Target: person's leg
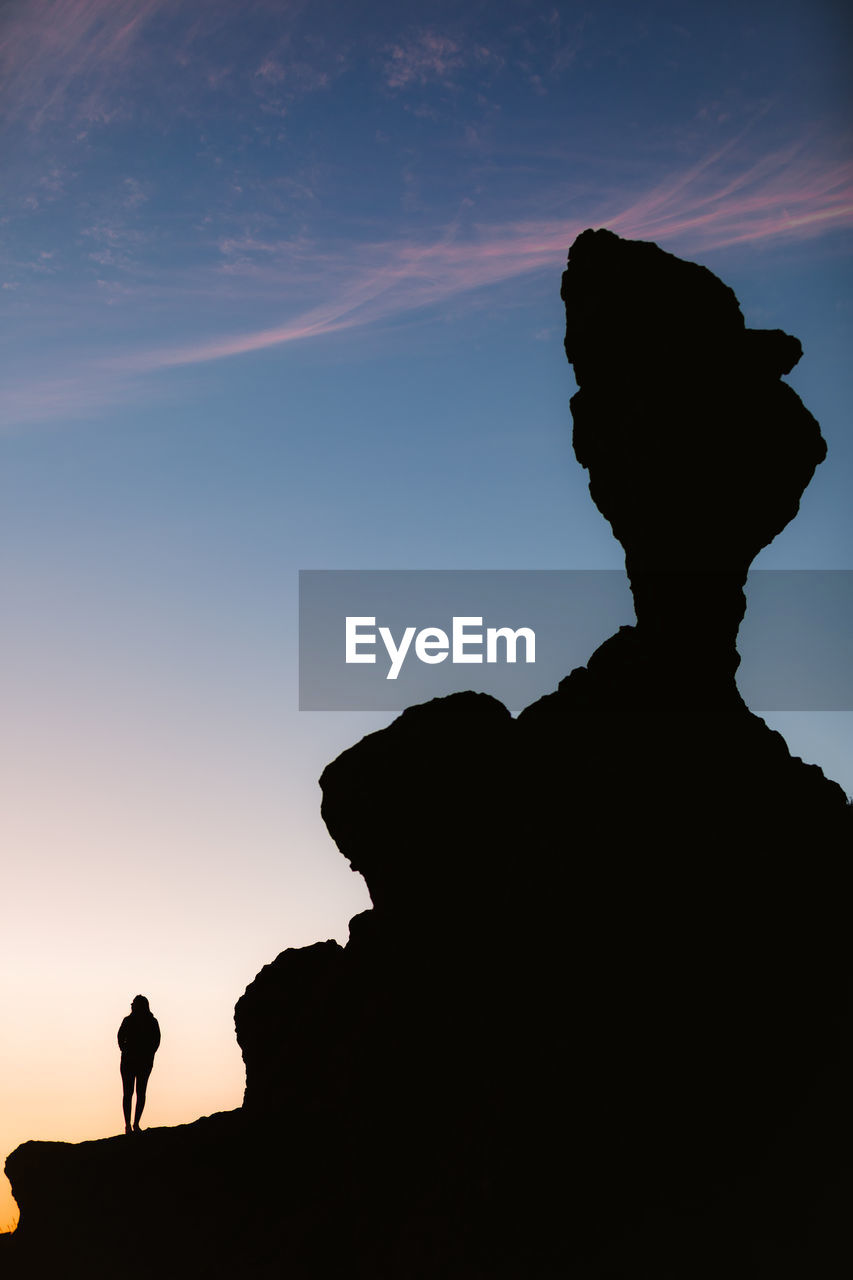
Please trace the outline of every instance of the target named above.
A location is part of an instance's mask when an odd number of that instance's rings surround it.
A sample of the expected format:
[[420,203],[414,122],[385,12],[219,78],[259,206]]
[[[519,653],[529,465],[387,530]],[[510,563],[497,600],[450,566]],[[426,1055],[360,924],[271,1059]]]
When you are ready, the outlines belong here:
[[131,1133],[131,1110],[135,1077],[135,1072],[130,1065],[122,1061],[120,1069],[123,1087],[123,1111],[125,1123],[125,1133]]
[[145,1104],[148,1079],[152,1068],[151,1064],[138,1067],[136,1074],[136,1106],[133,1129],[138,1132],[140,1120]]

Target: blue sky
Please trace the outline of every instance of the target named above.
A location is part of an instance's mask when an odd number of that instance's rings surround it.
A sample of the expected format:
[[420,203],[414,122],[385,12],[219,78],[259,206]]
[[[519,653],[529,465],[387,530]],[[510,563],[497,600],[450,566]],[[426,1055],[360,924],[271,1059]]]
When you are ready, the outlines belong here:
[[[851,229],[853,225],[849,14],[841,3],[361,4],[202,0],[10,0],[0,16],[0,91],[6,184],[0,207],[0,300],[4,309],[0,494],[3,605],[2,756],[11,799],[2,818],[8,894],[3,1020],[16,1049],[0,1112],[23,1117],[4,1148],[28,1137],[95,1137],[114,1130],[111,1036],[136,989],[147,991],[162,1023],[196,1029],[164,1036],[162,1085],[151,1079],[152,1125],[239,1103],[240,1065],[231,1038],[230,1011],[248,980],[282,948],[337,935],[368,899],[322,829],[316,780],[326,761],[388,716],[297,712],[296,579],[299,568],[617,568],[623,560],[571,454],[568,400],[575,386],[562,351],[561,270],[574,235],[599,224],[706,264],[736,290],[749,326],[783,328],[802,338],[805,355],[790,380],[821,424],[830,449],[793,523],[758,560],[766,568],[851,568]],[[25,1099],[17,1091],[41,1042],[33,1027],[60,1026],[70,990],[89,1009],[81,1028],[57,1033],[83,1090],[91,1090],[92,1043],[108,1023],[104,1084],[88,1111],[47,1077]],[[852,789],[849,715],[779,717],[792,746]]]

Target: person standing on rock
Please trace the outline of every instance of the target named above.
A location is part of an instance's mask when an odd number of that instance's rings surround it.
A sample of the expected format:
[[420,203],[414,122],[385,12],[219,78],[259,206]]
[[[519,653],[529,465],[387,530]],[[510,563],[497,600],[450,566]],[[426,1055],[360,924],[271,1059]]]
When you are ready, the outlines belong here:
[[[121,1062],[120,1067],[123,1086],[123,1109],[126,1134],[140,1131],[140,1119],[145,1105],[147,1084],[153,1065],[154,1056],[160,1043],[160,1029],[157,1020],[150,1011],[148,999],[142,995],[136,995],[131,1004],[131,1013],[123,1019],[118,1032],[118,1044],[121,1051]],[[131,1130],[131,1110],[134,1088],[136,1092],[136,1109],[133,1125]]]

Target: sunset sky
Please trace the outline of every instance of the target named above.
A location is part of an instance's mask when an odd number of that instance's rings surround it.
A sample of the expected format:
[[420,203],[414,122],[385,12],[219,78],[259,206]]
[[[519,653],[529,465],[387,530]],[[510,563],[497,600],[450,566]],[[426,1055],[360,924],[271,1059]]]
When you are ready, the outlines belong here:
[[[829,449],[794,522],[757,561],[763,568],[852,569],[853,150],[851,146],[851,12],[840,0],[641,2],[246,0],[7,0],[0,10],[2,381],[0,388],[0,745],[2,873],[0,919],[0,1158],[29,1138],[81,1141],[122,1129],[116,1030],[137,991],[147,995],[163,1029],[144,1124],[174,1124],[241,1103],[244,1071],[233,1033],[233,1005],[257,971],[287,947],[338,937],[370,898],[324,831],[317,780],[326,762],[391,715],[297,711],[297,571],[330,568],[620,568],[623,559],[572,455],[560,280],[570,242],[586,226],[605,226],[705,264],[735,289],[749,326],[784,329],[802,338],[805,355],[789,379],[821,424]],[[793,747],[853,792],[853,715],[767,714]],[[17,1214],[2,1180],[0,1230]]]

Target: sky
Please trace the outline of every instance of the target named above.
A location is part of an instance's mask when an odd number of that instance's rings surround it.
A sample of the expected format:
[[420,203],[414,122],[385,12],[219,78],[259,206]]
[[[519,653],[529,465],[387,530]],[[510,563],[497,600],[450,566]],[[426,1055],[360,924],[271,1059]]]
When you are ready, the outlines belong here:
[[[122,1126],[116,1031],[134,993],[146,993],[163,1032],[143,1123],[169,1125],[240,1105],[244,1080],[232,1008],[254,975],[286,947],[346,936],[349,917],[370,906],[366,887],[333,846],[320,819],[318,778],[325,764],[392,714],[298,711],[297,584],[299,569],[619,569],[623,558],[571,452],[568,402],[575,386],[564,356],[560,277],[571,240],[587,226],[603,226],[705,264],[735,289],[749,326],[786,329],[801,338],[805,355],[789,379],[820,423],[830,449],[792,523],[755,562],[765,569],[851,569],[853,184],[850,11],[826,0],[691,3],[375,2],[368,0],[7,0],[0,11],[0,126],[5,180],[0,201],[0,300],[4,313],[0,394],[0,738],[2,898],[0,909],[0,1156],[29,1138],[75,1141],[118,1133]],[[792,746],[853,793],[853,716],[838,712],[764,714]],[[0,1229],[18,1212],[2,1183]]]

